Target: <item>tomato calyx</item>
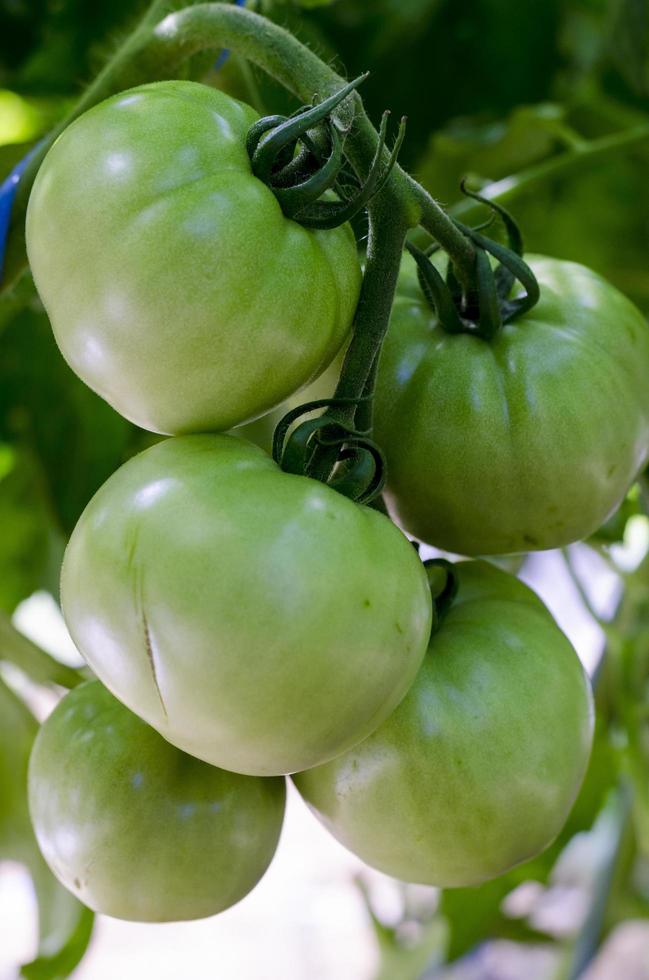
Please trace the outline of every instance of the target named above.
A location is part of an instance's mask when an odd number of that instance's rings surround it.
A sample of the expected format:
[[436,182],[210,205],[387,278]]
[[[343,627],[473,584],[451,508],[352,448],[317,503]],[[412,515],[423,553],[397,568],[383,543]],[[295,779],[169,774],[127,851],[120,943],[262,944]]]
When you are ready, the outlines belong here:
[[[466,195],[488,206],[492,212],[491,220],[473,229],[454,218],[454,223],[471,241],[475,249],[476,257],[473,276],[469,284],[464,286],[460,283],[449,261],[445,279],[429,257],[441,248],[436,243],[424,252],[411,242],[406,242],[406,248],[415,260],[420,284],[425,297],[437,315],[442,328],[449,334],[470,333],[488,341],[492,340],[503,326],[530,310],[539,301],[540,289],[534,274],[523,258],[523,239],[519,228],[512,216],[500,205],[468,189],[463,181],[461,187]],[[481,233],[496,217],[500,218],[505,228],[508,241],[507,247]],[[512,298],[511,293],[515,282],[519,282],[525,290],[523,295]],[[497,261],[495,269],[490,256]]]
[[315,399],[290,411],[278,422],[273,439],[273,457],[284,472],[316,478],[315,470],[316,458],[321,449],[335,450],[335,460],[323,483],[357,503],[369,505],[379,497],[384,487],[386,478],[386,465],[382,451],[365,430],[358,430],[325,413],[302,422],[289,434],[290,427],[302,416],[323,408],[333,408],[357,404],[367,399]]
[[[272,115],[264,117],[252,125],[247,133],[246,147],[251,160],[253,173],[271,189],[286,216],[309,228],[333,229],[349,221],[380,191],[394,166],[405,135],[405,119],[401,121],[396,140],[388,159],[384,162],[389,112],[383,114],[377,147],[368,173],[364,181],[359,183],[346,169],[343,147],[348,130],[334,112],[368,76],[366,72],[317,105],[302,107],[290,116]],[[320,200],[330,189],[336,192],[339,200]],[[352,190],[347,186],[352,180]]]
[[450,609],[457,595],[459,587],[459,578],[454,564],[446,559],[442,558],[434,558],[422,562],[428,578],[433,604],[433,620],[431,628],[431,635],[437,632]]

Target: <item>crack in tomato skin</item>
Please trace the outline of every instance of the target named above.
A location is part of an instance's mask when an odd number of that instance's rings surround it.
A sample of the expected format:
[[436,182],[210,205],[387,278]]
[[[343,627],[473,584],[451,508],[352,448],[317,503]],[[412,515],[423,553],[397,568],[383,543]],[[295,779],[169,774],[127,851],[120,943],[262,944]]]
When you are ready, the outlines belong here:
[[158,679],[156,662],[153,643],[150,628],[144,608],[142,608],[141,614],[146,654],[150,664],[153,681],[165,718],[168,719],[168,714],[167,710]]

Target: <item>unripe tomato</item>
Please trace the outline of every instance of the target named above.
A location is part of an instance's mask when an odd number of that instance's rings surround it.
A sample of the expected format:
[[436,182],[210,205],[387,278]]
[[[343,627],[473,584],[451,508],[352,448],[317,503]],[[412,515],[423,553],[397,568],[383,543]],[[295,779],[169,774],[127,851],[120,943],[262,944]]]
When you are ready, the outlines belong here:
[[284,780],[247,777],[217,769],[179,751],[117,701],[98,681],[90,681],[76,688],[63,699],[43,725],[35,741],[29,768],[30,809],[39,846],[52,871],[68,889],[92,909],[115,917],[140,921],[174,921],[211,916],[235,904],[257,884],[273,858],[281,829],[285,802]]
[[586,770],[592,738],[593,718],[589,684],[575,652],[539,599],[519,580],[482,561],[457,564],[459,594],[431,641],[429,652],[408,695],[386,722],[361,744],[327,764],[294,777],[300,792],[333,835],[368,864],[399,879],[445,887],[474,885],[501,874],[546,848],[564,825]]
[[558,547],[590,535],[616,510],[649,453],[649,327],[639,310],[609,283],[583,266],[550,258],[527,257],[542,289],[538,305],[503,328],[491,342],[466,334],[449,335],[442,329],[416,283],[413,259],[405,257],[400,289],[380,363],[376,404],[376,437],[388,457],[389,505],[398,522],[416,538],[452,552],[469,555],[510,553]]
[[431,600],[423,567],[411,544],[383,514],[353,502],[317,481],[283,472],[261,449],[229,435],[202,435],[165,440],[129,461],[109,479],[89,504],[70,539],[62,570],[62,607],[72,636],[97,675],[121,700],[179,748],[222,768],[255,775],[274,775],[303,769],[327,760],[368,735],[393,710],[409,688],[426,651],[431,619]]
[[349,331],[359,294],[361,273],[351,226],[314,232],[285,217],[271,189],[253,175],[245,144],[247,130],[258,117],[253,109],[220,91],[186,80],[147,84],[114,96],[77,118],[56,141],[43,162],[33,187],[27,214],[27,246],[32,272],[64,358],[82,379],[125,416],[145,428],[164,433],[199,432],[229,428],[265,413],[319,374],[333,358]]

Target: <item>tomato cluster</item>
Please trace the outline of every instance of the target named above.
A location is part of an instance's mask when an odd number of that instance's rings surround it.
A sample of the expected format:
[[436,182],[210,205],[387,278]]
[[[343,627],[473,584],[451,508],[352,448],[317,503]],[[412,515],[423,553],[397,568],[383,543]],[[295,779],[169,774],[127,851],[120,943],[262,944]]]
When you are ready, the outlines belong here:
[[[322,481],[285,471],[260,448],[222,431],[266,412],[324,371],[350,330],[362,278],[351,228],[313,231],[284,216],[271,189],[253,174],[245,144],[254,111],[220,92],[189,82],[165,82],[124,92],[84,114],[63,133],[41,166],[29,205],[27,232],[31,268],[62,352],[77,373],[127,417],[156,432],[173,434],[122,465],[89,503],[69,542],[62,570],[62,606],[71,634],[98,678],[65,697],[37,735],[30,768],[30,808],[39,843],[54,873],[89,906],[116,916],[150,921],[210,915],[238,901],[259,880],[272,858],[282,822],[286,774],[332,833],[369,864],[406,880],[456,887],[493,878],[547,846],[561,829],[584,775],[592,736],[592,698],[578,657],[538,598],[517,579],[485,561],[459,562],[445,572],[444,602],[431,600],[432,576],[401,529],[377,509],[356,503]],[[401,527],[420,540],[466,556],[553,547],[591,533],[618,504],[649,452],[649,329],[639,313],[614,289],[584,268],[543,258],[531,260],[542,294],[536,309],[507,324],[492,342],[468,333],[446,335],[420,288],[407,257],[378,374],[376,432],[388,460],[388,506]]]

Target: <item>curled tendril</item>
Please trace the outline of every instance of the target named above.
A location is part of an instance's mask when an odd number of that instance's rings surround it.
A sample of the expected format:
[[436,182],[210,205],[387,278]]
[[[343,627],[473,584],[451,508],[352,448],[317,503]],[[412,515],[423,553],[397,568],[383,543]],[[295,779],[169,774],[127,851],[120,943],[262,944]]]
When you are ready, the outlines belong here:
[[255,175],[266,182],[270,179],[278,154],[288,147],[292,148],[303,135],[323,121],[369,76],[367,72],[352,81],[328,98],[314,106],[302,109],[290,117],[270,117],[281,120],[271,126],[262,128],[263,119],[253,124],[254,136],[249,132],[246,143]]
[[[480,234],[484,229],[484,225],[470,229],[456,222],[467,235],[480,247],[491,253],[499,262],[494,274],[501,312],[502,322],[507,323],[533,307],[538,301],[540,293],[537,281],[528,265],[523,261],[524,246],[522,234],[518,225],[511,214],[501,205],[467,188],[465,179],[460,185],[464,194],[489,208],[492,212],[491,219],[500,218],[505,228],[508,244],[507,248]],[[508,299],[515,281],[519,281],[523,285],[526,295],[513,300]]]
[[316,418],[306,420],[298,425],[289,436],[289,430],[292,424],[302,416],[318,409],[357,405],[365,399],[332,399],[315,400],[288,412],[276,427],[273,440],[273,457],[285,472],[309,476],[311,460],[319,447],[328,447],[336,450],[336,458],[327,484],[338,492],[361,504],[369,504],[381,495],[385,482],[385,461],[379,446],[368,437],[366,432],[359,431],[337,420],[326,413]]
[[[531,309],[539,301],[540,289],[534,274],[522,257],[524,240],[514,218],[502,206],[468,190],[463,180],[461,187],[466,195],[488,206],[493,211],[488,221],[472,228],[455,219],[454,223],[471,241],[475,247],[476,259],[472,281],[467,288],[460,283],[450,261],[445,280],[429,259],[439,248],[434,244],[422,252],[409,242],[405,245],[417,263],[420,285],[429,303],[436,311],[440,324],[447,333],[472,333],[488,341],[492,340],[503,326]],[[507,246],[481,234],[496,218],[501,218],[509,241]],[[511,298],[512,287],[517,280],[525,290],[522,296]],[[497,260],[496,268],[492,268],[491,256]]]
[[[457,595],[459,587],[459,579],[454,563],[442,558],[437,558],[424,561],[424,568],[427,574],[433,600],[433,615],[432,634],[438,630],[444,618],[450,609]],[[440,580],[439,569],[444,573],[441,589],[439,587]]]
[[303,207],[295,214],[295,218],[304,226],[319,229],[331,229],[349,220],[365,207],[370,200],[382,189],[396,163],[406,133],[406,122],[405,117],[401,119],[396,138],[387,163],[383,164],[383,154],[386,146],[387,126],[390,111],[386,111],[382,117],[377,148],[367,178],[355,196],[349,199],[337,202],[315,202],[309,207]]
[[473,229],[474,232],[480,232],[490,225],[496,217],[500,217],[505,227],[508,239],[509,248],[521,257],[524,251],[522,234],[518,225],[511,214],[500,204],[487,198],[468,188],[466,178],[460,182],[461,191],[466,196],[488,207],[492,213],[487,221]]
[[469,236],[478,248],[478,254],[488,252],[496,258],[500,264],[492,274],[496,285],[498,281],[497,277],[500,269],[505,268],[510,273],[512,277],[507,290],[507,296],[515,279],[519,281],[525,289],[525,295],[512,300],[500,294],[500,312],[503,323],[511,322],[514,318],[531,309],[538,301],[540,297],[540,290],[534,273],[521,257],[505,246],[486,237],[459,222],[455,223]]
[[[367,78],[365,73],[320,103],[299,109],[289,117],[274,115],[259,120],[250,127],[245,141],[254,174],[272,189],[285,215],[308,227],[320,229],[331,229],[343,224],[364,208],[372,197],[380,191],[394,166],[405,135],[405,119],[401,122],[395,143],[388,160],[384,162],[388,113],[383,116],[375,155],[365,182],[349,197],[341,191],[340,175],[344,168],[343,142],[348,129],[333,111]],[[320,200],[331,188],[335,189],[342,200]]]
[[426,254],[408,240],[405,247],[416,261],[420,285],[430,305],[436,310],[439,322],[447,333],[456,333],[465,332],[466,328],[458,312],[451,293],[441,274],[428,258]]
[[[294,178],[297,182],[284,187],[288,167],[283,168],[279,176],[279,182],[273,181],[273,192],[285,214],[291,214],[296,220],[301,221],[300,216],[306,206],[317,201],[323,194],[335,184],[343,161],[343,151],[341,138],[336,129],[332,127],[329,155],[309,177],[301,179],[301,170],[294,171]],[[292,210],[295,203],[299,204],[297,211]]]
[[358,406],[365,398],[333,398],[333,397],[313,400],[288,411],[280,420],[275,429],[273,437],[272,456],[276,463],[281,464],[285,443],[290,427],[301,416],[309,414],[322,408]]

